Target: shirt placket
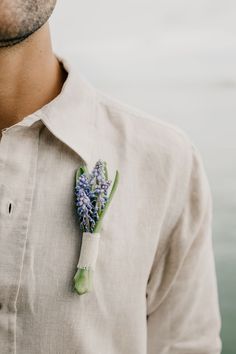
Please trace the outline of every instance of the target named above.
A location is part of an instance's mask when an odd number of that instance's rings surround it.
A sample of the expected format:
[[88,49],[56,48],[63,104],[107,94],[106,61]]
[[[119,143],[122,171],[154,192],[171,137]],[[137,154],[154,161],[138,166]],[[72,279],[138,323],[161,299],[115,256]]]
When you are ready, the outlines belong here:
[[33,195],[36,176],[36,170],[38,153],[39,127],[36,122],[34,127],[14,126],[2,131],[2,138],[0,144],[0,253],[0,333],[1,353],[16,353],[17,325],[17,316],[22,316],[22,313],[17,314],[17,299],[21,282],[21,278],[27,239],[27,232],[30,219]]

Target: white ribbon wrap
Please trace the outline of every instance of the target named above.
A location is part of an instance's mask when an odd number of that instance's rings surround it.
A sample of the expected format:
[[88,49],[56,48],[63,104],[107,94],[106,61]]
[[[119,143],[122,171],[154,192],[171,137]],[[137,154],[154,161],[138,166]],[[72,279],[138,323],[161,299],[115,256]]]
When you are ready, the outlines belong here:
[[100,233],[96,232],[98,233],[83,232],[82,237],[82,242],[80,254],[79,259],[79,261],[77,265],[77,268],[83,268],[88,267],[91,269],[95,270],[95,267],[98,254],[99,245],[100,237]]

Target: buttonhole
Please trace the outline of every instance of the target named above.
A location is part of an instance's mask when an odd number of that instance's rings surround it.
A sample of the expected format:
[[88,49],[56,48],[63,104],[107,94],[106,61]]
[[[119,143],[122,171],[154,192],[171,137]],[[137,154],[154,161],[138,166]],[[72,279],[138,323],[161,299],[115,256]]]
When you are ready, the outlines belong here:
[[8,207],[9,214],[11,214],[12,210],[12,203],[10,201]]

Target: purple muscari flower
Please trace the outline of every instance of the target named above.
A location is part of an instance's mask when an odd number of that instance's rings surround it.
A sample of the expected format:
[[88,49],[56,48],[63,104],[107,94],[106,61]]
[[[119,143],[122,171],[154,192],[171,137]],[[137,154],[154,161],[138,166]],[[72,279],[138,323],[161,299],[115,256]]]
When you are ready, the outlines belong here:
[[96,223],[99,219],[99,215],[104,208],[108,199],[108,189],[112,181],[106,178],[105,164],[102,160],[98,160],[95,166],[90,175],[83,174],[78,178],[75,189],[76,199],[77,212],[79,216],[80,222],[80,226],[82,231],[93,232]]

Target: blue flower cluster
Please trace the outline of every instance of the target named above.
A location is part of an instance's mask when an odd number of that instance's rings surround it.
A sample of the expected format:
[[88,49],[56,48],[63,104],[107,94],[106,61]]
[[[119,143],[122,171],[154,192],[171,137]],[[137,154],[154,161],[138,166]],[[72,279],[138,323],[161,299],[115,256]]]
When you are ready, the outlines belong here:
[[93,232],[97,221],[99,220],[100,213],[104,208],[108,199],[108,189],[111,183],[111,180],[107,179],[106,170],[106,163],[100,159],[96,162],[95,166],[90,175],[85,173],[81,175],[78,179],[76,183],[75,190],[76,198],[77,214],[79,215],[80,225],[82,232]]

